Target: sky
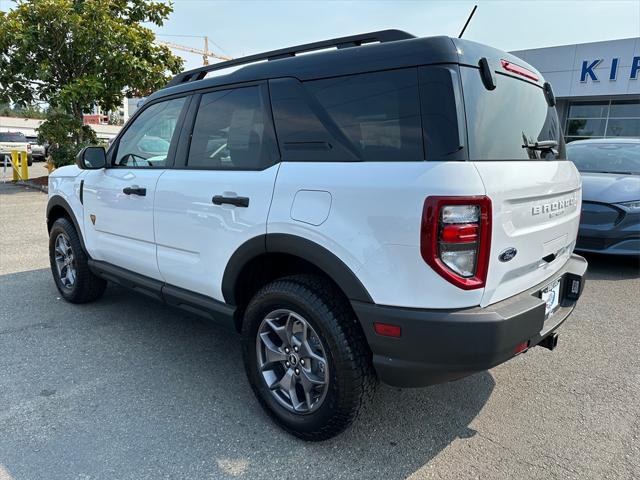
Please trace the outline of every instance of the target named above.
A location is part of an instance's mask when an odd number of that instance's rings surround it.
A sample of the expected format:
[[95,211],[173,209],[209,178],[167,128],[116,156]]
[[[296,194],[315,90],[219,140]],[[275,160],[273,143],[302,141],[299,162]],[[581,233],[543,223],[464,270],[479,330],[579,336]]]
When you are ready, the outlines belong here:
[[[448,0],[359,0],[355,1],[327,0],[322,1],[300,0],[174,0],[174,12],[163,27],[152,27],[161,40],[202,48],[203,39],[173,35],[209,36],[211,50],[228,56],[237,57],[284,47],[336,37],[390,28],[405,30],[417,36],[446,35],[457,36],[474,4],[478,4],[478,9],[465,33],[465,38],[481,42],[507,51],[633,37],[640,37],[640,0]],[[194,68],[201,65],[203,59],[196,55],[173,51],[186,59],[185,68]],[[0,0],[0,9],[7,10],[14,4],[9,0]]]
[[[200,38],[163,36],[168,35],[207,35],[210,40],[210,50],[234,57],[330,38],[390,28],[405,30],[417,36],[445,35],[458,36],[474,4],[478,4],[478,9],[463,37],[490,45],[507,51],[633,37],[640,37],[640,0],[620,1],[613,0],[525,1],[514,0],[502,1],[371,0],[346,1],[332,0],[316,1],[294,0],[282,1],[254,0],[250,1],[174,0],[174,12],[164,26],[154,29],[161,40],[202,48],[203,42]],[[186,60],[185,68],[193,68],[201,65],[202,57],[175,51]]]

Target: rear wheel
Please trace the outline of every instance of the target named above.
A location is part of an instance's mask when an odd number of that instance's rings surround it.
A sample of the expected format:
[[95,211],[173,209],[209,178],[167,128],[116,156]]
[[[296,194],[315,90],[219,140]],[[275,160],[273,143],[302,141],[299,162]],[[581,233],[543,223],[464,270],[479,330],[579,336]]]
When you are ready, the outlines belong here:
[[50,231],[49,252],[51,268],[55,283],[62,297],[73,303],[85,303],[93,301],[101,297],[106,287],[106,281],[94,275],[88,267],[88,258],[82,247],[79,237],[72,223],[66,218],[59,218],[54,223]]
[[246,310],[243,328],[243,340],[245,368],[253,389],[260,403],[278,424],[291,433],[306,440],[323,440],[333,437],[348,427],[356,417],[363,403],[372,398],[376,382],[365,338],[349,304],[331,284],[320,277],[301,275],[277,280],[265,286],[254,296]]

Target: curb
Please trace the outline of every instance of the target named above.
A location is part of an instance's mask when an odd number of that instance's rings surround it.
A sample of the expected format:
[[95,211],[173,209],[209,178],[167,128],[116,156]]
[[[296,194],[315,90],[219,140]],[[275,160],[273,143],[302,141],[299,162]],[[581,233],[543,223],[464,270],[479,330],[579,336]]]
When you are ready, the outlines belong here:
[[31,188],[35,189],[48,194],[48,186],[37,184],[32,182],[28,180],[20,180],[14,183],[14,184]]

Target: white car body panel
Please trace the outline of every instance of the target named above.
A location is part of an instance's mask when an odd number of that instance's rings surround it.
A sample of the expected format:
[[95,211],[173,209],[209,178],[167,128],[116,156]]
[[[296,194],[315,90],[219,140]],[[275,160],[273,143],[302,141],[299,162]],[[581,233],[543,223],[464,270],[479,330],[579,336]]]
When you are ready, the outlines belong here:
[[[283,162],[279,171],[267,229],[268,233],[284,233],[308,239],[329,250],[344,262],[357,276],[374,301],[379,304],[409,307],[450,308],[466,307],[478,305],[482,296],[482,290],[462,290],[445,281],[424,262],[419,252],[422,209],[425,198],[430,195],[485,195],[484,187],[474,166],[468,162],[326,162],[319,163],[299,162]],[[331,195],[331,206],[329,216],[319,226],[303,220],[293,220],[290,213],[299,190],[325,191]]]
[[[154,279],[162,280],[156,258],[156,249],[153,218],[153,209],[156,185],[159,179],[167,170],[161,169],[110,168],[89,171],[84,179],[84,215],[85,245],[93,259],[104,261]],[[146,196],[123,194],[124,187],[136,187],[146,188]],[[95,225],[91,219],[91,215],[95,215]]]
[[[573,163],[568,161],[520,161],[516,162],[473,162],[479,172],[492,203],[492,237],[489,269],[484,294],[480,305],[485,306],[517,294],[549,278],[566,263],[574,249],[579,225],[581,200],[581,178]],[[502,262],[498,259],[501,252],[508,248],[517,248],[517,255],[509,262]],[[567,200],[572,204],[561,208],[556,201]],[[543,259],[551,254],[556,256],[551,263]],[[544,206],[549,211],[542,211]]]
[[80,187],[81,181],[88,171],[82,170],[75,165],[71,165],[57,168],[49,175],[48,182],[48,197],[58,196],[65,200],[71,208],[81,230],[79,233],[84,239],[84,227],[83,223],[84,211],[82,203],[80,201]]
[[31,147],[28,142],[0,142],[0,155],[10,155],[12,151],[24,152],[26,151],[30,153]]
[[[171,170],[161,177],[157,187],[155,205],[155,225],[158,265],[163,278],[169,284],[224,301],[221,289],[224,272],[230,258],[239,246],[251,238],[265,234],[267,230],[267,218],[279,164],[262,171],[198,170]],[[215,195],[249,197],[249,204],[247,208],[226,204],[214,205],[211,198]]]

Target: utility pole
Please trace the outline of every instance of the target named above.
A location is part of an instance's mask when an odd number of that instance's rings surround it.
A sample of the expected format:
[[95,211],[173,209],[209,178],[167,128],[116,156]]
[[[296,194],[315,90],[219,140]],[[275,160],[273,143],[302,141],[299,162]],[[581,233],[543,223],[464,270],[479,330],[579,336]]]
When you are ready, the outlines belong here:
[[204,48],[203,61],[203,65],[205,66],[209,65],[208,56],[209,52],[208,47],[208,37],[206,36],[204,36]]

